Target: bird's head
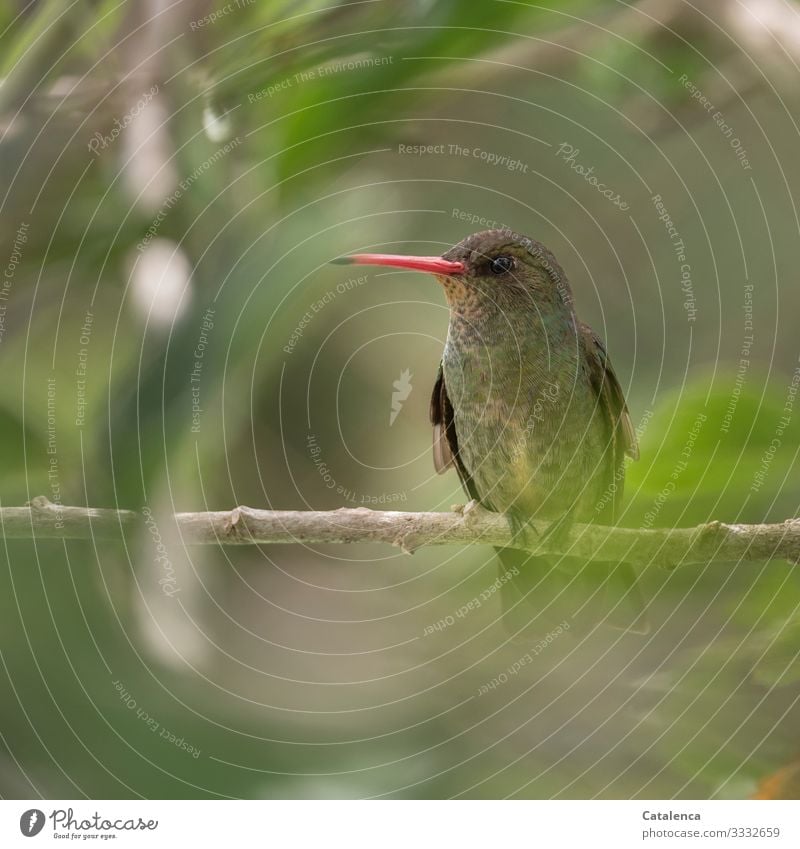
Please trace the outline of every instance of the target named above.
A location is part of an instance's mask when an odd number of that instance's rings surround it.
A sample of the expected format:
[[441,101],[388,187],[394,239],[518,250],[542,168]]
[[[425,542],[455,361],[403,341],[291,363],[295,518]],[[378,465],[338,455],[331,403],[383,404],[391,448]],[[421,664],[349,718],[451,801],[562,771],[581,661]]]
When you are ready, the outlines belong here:
[[439,257],[410,256],[381,254],[355,254],[335,261],[340,263],[383,266],[424,271],[436,276],[444,288],[451,308],[455,310],[489,309],[503,311],[561,309],[572,310],[572,296],[565,274],[551,252],[539,242],[507,229],[494,229],[472,234]]

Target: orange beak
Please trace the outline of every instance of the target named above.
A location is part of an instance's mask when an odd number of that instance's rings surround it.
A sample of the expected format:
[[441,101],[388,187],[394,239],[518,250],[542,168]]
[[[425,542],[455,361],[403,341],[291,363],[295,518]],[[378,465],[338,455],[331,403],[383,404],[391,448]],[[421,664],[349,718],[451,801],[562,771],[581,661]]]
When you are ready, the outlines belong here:
[[332,260],[333,264],[349,264],[383,266],[421,271],[439,275],[450,275],[463,273],[465,269],[464,263],[445,260],[439,257],[408,256],[400,255],[363,253],[347,256]]

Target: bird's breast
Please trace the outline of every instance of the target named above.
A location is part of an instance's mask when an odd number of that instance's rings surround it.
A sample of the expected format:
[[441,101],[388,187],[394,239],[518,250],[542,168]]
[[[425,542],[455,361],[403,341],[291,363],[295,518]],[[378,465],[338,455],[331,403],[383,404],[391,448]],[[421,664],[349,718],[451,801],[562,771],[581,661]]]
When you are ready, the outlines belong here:
[[445,384],[453,408],[460,455],[482,498],[498,510],[516,509],[529,514],[537,513],[545,505],[544,515],[558,515],[566,510],[599,451],[590,388],[586,385],[576,357],[565,351],[556,356],[544,346],[518,346],[510,351],[506,344],[471,344],[469,340],[448,338],[443,358]]

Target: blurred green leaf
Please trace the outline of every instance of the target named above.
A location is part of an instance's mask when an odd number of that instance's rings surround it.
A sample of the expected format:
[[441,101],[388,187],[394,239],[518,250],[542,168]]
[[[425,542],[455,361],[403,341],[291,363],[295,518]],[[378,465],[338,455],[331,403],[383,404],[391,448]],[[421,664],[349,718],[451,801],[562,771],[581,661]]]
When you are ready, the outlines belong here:
[[753,372],[740,384],[735,373],[716,373],[713,386],[708,379],[697,378],[680,389],[662,393],[641,439],[641,461],[629,465],[625,483],[631,501],[625,512],[625,523],[661,527],[695,524],[712,519],[758,523],[792,517],[800,500],[798,449],[800,445],[800,415],[792,415],[791,379],[768,381]]

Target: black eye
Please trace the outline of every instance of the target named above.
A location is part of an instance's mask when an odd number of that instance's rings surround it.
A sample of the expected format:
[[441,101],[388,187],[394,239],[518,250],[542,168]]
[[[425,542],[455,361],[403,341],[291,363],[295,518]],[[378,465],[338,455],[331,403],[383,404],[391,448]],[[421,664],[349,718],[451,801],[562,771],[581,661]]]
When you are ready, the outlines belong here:
[[501,255],[491,260],[489,265],[491,272],[498,275],[506,273],[514,267],[514,261],[512,257],[504,255]]

